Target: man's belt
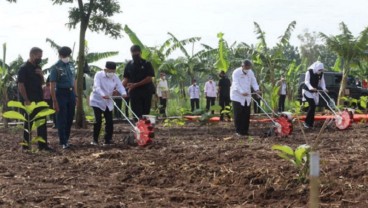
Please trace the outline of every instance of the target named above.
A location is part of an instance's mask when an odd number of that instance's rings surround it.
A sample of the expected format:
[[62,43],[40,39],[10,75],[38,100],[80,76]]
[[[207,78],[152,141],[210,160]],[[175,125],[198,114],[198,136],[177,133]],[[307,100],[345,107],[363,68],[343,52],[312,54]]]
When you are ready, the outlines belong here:
[[64,91],[73,91],[73,87],[69,87],[71,88],[57,88],[57,90]]

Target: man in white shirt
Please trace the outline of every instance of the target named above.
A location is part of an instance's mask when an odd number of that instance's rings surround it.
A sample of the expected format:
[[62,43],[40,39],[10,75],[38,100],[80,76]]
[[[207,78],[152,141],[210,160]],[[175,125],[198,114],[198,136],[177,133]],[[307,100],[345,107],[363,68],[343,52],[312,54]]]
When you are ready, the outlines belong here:
[[303,97],[303,101],[307,101],[309,105],[308,109],[307,116],[304,123],[303,124],[305,128],[309,128],[313,127],[314,121],[315,109],[319,102],[319,99],[318,88],[321,88],[323,91],[328,92],[326,88],[323,72],[324,70],[324,64],[318,61],[314,63],[308,68],[308,70],[305,76],[305,84],[302,91]]
[[199,86],[197,84],[195,78],[192,82],[192,84],[188,89],[190,99],[191,107],[191,111],[192,113],[195,109],[199,109],[199,105],[200,91]]
[[160,104],[159,113],[165,117],[166,115],[165,110],[166,110],[168,94],[168,90],[169,90],[167,82],[165,73],[161,72],[160,74],[160,78],[158,82],[156,91],[157,95],[159,98]]
[[90,106],[94,109],[95,120],[93,134],[93,141],[90,143],[93,145],[98,145],[98,138],[99,138],[102,121],[102,114],[104,115],[105,121],[105,133],[104,137],[106,145],[112,144],[113,126],[113,121],[112,112],[114,107],[113,102],[111,98],[115,90],[121,95],[125,97],[127,93],[124,88],[121,81],[115,73],[116,71],[116,62],[106,62],[105,69],[96,73],[94,79],[93,90],[90,97]]
[[286,90],[287,86],[286,81],[284,76],[282,74],[281,78],[276,84],[279,88],[279,97],[278,108],[278,112],[283,112],[284,110],[286,96],[287,92]]
[[236,136],[244,136],[249,135],[248,131],[249,127],[250,114],[251,92],[251,87],[256,93],[260,93],[258,84],[253,72],[251,69],[252,68],[252,64],[250,60],[245,60],[242,65],[242,66],[234,70],[232,76],[232,80],[233,80],[230,93],[230,97],[233,103],[234,121],[236,129]]
[[[217,90],[216,83],[214,82],[212,77],[210,76],[208,81],[205,83],[204,90],[205,95],[206,99],[206,111],[208,112],[211,106],[212,106],[216,103],[215,102],[217,95]],[[212,111],[212,114],[214,114],[214,111]]]

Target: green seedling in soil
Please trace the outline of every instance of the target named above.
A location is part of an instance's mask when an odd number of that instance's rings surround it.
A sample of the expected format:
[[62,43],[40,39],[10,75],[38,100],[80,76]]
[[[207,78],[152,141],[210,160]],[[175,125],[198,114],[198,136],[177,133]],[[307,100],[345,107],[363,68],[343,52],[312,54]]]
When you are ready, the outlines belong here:
[[231,120],[233,117],[233,112],[231,106],[229,105],[230,106],[225,106],[224,110],[221,111],[220,113],[221,113],[223,117],[228,116],[230,116]]
[[[49,109],[49,105],[46,102],[42,101],[37,103],[33,102],[29,105],[24,105],[20,102],[16,101],[9,101],[8,103],[8,107],[14,107],[20,109],[21,109],[25,112],[25,116],[20,113],[16,111],[11,110],[4,113],[3,116],[4,118],[20,120],[26,122],[27,122],[27,126],[31,128],[22,127],[24,131],[28,132],[29,138],[28,137],[28,142],[26,141],[21,142],[20,145],[24,146],[28,146],[31,151],[31,152],[35,152],[37,150],[32,148],[33,145],[39,142],[44,143],[46,143],[45,142],[44,138],[38,136],[33,138],[32,136],[32,132],[36,130],[39,127],[45,124],[46,122],[46,116],[56,113],[53,109]],[[36,108],[46,108],[38,112],[32,119],[30,116]],[[31,122],[32,126],[30,127]]]
[[274,145],[272,146],[272,150],[274,150],[278,151],[278,155],[282,158],[292,163],[294,166],[298,171],[298,180],[303,183],[305,183],[307,179],[307,175],[309,172],[309,153],[311,149],[312,148],[308,145],[303,144],[296,148],[295,151],[289,146],[285,145]]

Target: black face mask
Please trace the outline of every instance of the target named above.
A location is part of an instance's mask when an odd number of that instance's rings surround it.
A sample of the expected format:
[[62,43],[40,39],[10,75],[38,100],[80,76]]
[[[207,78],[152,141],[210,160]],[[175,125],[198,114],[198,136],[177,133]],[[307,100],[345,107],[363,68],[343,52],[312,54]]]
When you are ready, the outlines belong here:
[[39,65],[42,61],[42,59],[40,58],[36,58],[38,59],[34,59],[34,61],[35,65]]
[[134,54],[136,55],[132,55],[132,58],[135,63],[139,63],[141,60],[140,54]]

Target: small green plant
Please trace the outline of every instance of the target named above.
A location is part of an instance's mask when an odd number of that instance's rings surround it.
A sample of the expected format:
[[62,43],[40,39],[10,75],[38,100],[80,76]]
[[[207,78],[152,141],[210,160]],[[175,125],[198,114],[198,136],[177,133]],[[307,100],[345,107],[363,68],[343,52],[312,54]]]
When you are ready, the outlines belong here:
[[[37,103],[33,102],[29,105],[24,105],[20,102],[16,101],[9,101],[8,103],[8,107],[13,107],[24,110],[25,114],[24,116],[20,113],[16,111],[11,110],[4,113],[3,116],[4,118],[20,120],[26,122],[27,122],[29,128],[31,123],[33,123],[32,124],[31,128],[26,129],[28,128],[23,127],[24,131],[28,132],[29,137],[28,141],[24,141],[20,143],[23,146],[28,146],[32,152],[36,152],[35,151],[32,147],[34,143],[35,144],[39,142],[44,143],[46,143],[45,142],[44,138],[38,136],[33,138],[32,137],[32,132],[36,130],[39,127],[45,124],[46,123],[46,119],[40,119],[43,118],[47,118],[45,117],[52,114],[56,112],[52,109],[49,109],[49,107],[47,103],[43,101]],[[31,119],[31,115],[36,108],[46,108],[39,112],[32,118]]]
[[226,116],[230,116],[228,117],[233,118],[233,113],[232,108],[229,104],[229,106],[225,106],[224,110],[223,110],[219,113],[221,114],[225,117]]
[[278,151],[278,155],[282,158],[290,162],[295,166],[298,171],[298,178],[300,182],[306,182],[307,176],[309,172],[309,152],[311,151],[311,147],[308,145],[303,144],[296,148],[295,151],[290,147],[286,145],[274,145],[272,146],[272,150],[274,150]]

